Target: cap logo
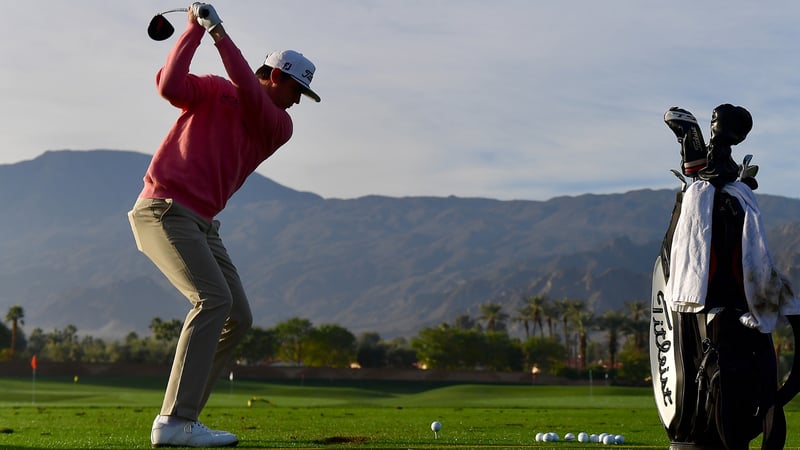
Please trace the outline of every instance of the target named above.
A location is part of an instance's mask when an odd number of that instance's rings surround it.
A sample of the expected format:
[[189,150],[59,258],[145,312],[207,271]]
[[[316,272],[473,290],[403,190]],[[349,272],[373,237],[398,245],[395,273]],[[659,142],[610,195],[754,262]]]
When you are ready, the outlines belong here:
[[306,58],[300,53],[293,50],[286,50],[269,53],[263,65],[279,70],[290,76],[301,85],[303,93],[318,102],[320,101],[319,97],[310,87],[316,68],[313,63]]

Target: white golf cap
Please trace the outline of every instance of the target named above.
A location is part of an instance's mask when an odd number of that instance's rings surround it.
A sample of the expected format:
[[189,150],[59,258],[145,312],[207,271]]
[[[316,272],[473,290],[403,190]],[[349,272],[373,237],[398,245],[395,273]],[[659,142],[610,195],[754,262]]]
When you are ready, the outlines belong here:
[[315,70],[315,65],[308,59],[300,53],[292,50],[271,52],[267,57],[264,64],[273,68],[276,68],[288,74],[304,87],[303,93],[318,102],[320,102],[320,96],[313,91],[310,86]]

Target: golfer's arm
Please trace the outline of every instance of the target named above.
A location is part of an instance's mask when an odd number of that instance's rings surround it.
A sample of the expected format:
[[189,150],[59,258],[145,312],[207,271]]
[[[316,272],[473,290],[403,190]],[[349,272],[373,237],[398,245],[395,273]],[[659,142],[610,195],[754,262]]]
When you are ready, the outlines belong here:
[[[219,52],[224,66],[230,80],[237,88],[244,93],[243,98],[248,99],[260,99],[263,88],[247,62],[242,55],[240,50],[236,47],[231,38],[219,24],[210,33],[215,41],[215,45]],[[261,111],[261,105],[255,105],[255,111]]]
[[212,37],[215,43],[218,42],[223,39],[227,36],[226,32],[222,24],[218,24],[218,25],[214,27],[215,28],[208,33],[212,36]]

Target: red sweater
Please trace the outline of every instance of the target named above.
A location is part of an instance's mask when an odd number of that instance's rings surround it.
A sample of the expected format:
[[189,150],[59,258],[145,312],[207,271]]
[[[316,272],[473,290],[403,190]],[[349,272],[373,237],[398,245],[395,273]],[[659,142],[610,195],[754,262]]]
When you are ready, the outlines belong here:
[[189,73],[190,64],[205,32],[199,24],[190,24],[180,37],[156,77],[156,85],[162,97],[181,110],[181,114],[155,153],[144,178],[144,186],[139,198],[170,198],[208,219],[213,219],[225,206],[229,198],[238,190],[253,171],[292,136],[292,121],[287,112],[274,104],[231,39],[226,37],[216,43],[230,81],[215,75],[198,76]]

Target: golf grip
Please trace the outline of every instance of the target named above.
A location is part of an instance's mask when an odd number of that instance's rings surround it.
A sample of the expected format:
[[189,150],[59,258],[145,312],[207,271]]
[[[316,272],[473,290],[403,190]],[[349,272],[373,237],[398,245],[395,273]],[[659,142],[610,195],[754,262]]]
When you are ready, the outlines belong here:
[[209,12],[207,8],[203,7],[201,7],[198,12],[199,17],[202,18],[207,18],[209,14]]

